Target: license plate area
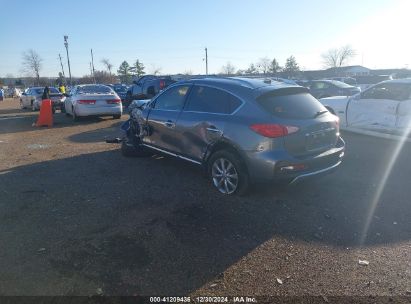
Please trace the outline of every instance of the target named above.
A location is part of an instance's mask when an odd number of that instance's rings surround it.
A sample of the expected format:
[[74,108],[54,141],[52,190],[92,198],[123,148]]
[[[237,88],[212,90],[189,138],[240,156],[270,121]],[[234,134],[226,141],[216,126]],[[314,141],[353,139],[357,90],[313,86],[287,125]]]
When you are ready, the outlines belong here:
[[313,151],[320,150],[326,148],[328,148],[334,145],[336,141],[336,132],[334,128],[327,128],[329,129],[320,130],[306,134],[306,147],[307,151]]

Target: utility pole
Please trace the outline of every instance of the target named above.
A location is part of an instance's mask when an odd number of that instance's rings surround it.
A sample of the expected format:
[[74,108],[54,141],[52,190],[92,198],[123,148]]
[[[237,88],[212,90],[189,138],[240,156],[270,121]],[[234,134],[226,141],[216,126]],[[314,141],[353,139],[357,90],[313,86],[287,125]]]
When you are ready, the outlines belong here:
[[206,69],[206,75],[208,75],[208,59],[207,46],[205,49],[205,55]]
[[68,49],[68,37],[66,34],[64,37],[64,44],[66,49],[68,65],[69,72],[70,86],[72,86],[72,80],[70,64]]
[[90,73],[90,75],[93,79],[95,84],[95,79],[93,75],[92,63],[90,62],[89,61]]
[[94,81],[95,84],[96,82],[95,76],[94,61],[93,55],[93,51],[91,48],[91,56],[92,62],[91,60],[92,68],[92,73]]
[[64,67],[63,69],[63,67],[61,55],[59,53],[60,65],[61,63],[62,74],[65,79]]

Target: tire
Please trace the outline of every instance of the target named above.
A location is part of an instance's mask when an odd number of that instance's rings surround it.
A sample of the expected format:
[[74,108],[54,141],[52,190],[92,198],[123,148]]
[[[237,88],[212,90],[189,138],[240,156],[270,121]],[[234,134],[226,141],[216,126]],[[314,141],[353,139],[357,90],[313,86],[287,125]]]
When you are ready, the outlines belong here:
[[221,193],[227,195],[245,195],[249,189],[249,177],[247,171],[239,158],[234,154],[225,150],[221,150],[212,154],[208,162],[208,173],[210,177],[212,185]]
[[123,156],[128,157],[144,157],[152,155],[152,153],[145,148],[139,144],[134,144],[127,138],[122,141],[121,148],[121,152]]
[[128,157],[140,157],[149,156],[153,154],[147,149],[143,147],[140,143],[140,139],[133,135],[136,129],[136,127],[132,128],[130,128],[130,129],[127,133],[127,137],[123,139],[121,146],[121,151],[123,156]]
[[121,118],[121,114],[117,115],[113,115],[113,119],[120,119]]
[[74,107],[72,109],[72,120],[75,122],[79,121],[79,117],[76,115]]

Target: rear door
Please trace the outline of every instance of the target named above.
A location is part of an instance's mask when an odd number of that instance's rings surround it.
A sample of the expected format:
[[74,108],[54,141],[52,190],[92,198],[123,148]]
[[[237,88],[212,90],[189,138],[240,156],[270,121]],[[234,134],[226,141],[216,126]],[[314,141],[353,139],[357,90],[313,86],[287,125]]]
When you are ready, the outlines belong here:
[[206,152],[208,147],[218,141],[223,135],[225,123],[229,117],[242,103],[239,99],[228,92],[217,88],[201,85],[194,85],[191,91],[184,109],[177,122],[176,131],[179,137],[178,148],[179,153],[184,156],[196,161],[201,162]]
[[151,108],[148,115],[147,122],[147,135],[143,137],[143,142],[148,145],[156,148],[174,153],[178,152],[180,140],[175,129],[177,120],[183,108],[190,86],[191,85],[178,85],[170,88],[160,95],[150,104]]
[[359,95],[359,98],[352,99],[348,105],[347,114],[347,125],[350,127],[355,127],[374,130],[389,131],[395,130],[397,122],[397,110],[400,100],[405,97],[400,96],[405,93],[401,91],[401,86],[397,83],[386,82],[377,85],[365,91]]

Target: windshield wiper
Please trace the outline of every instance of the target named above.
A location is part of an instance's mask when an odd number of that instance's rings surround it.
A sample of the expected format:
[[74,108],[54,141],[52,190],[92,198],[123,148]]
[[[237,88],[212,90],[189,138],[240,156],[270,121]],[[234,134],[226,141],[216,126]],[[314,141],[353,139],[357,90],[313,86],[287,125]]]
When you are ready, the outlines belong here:
[[314,115],[314,118],[318,118],[317,117],[329,112],[328,110],[324,110],[322,111],[315,112],[317,113]]

